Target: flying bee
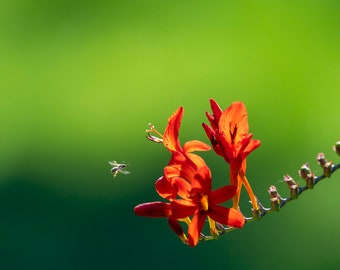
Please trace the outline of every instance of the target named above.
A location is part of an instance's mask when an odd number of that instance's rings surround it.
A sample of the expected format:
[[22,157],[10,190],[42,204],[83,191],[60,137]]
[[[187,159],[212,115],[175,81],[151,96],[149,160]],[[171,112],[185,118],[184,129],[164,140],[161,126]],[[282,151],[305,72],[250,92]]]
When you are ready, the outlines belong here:
[[112,166],[111,170],[111,174],[112,173],[114,177],[116,177],[118,173],[127,174],[131,173],[130,172],[125,170],[125,169],[127,166],[128,165],[124,163],[120,164],[115,161],[111,161],[108,163]]

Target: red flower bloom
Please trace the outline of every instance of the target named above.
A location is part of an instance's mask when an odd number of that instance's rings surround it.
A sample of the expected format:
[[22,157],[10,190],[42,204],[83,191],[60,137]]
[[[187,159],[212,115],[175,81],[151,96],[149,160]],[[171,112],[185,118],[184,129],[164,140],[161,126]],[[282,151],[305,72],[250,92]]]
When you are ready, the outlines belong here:
[[199,168],[206,165],[203,159],[197,155],[192,153],[195,151],[205,151],[210,150],[209,145],[197,140],[192,140],[187,142],[181,147],[179,139],[179,131],[184,111],[183,107],[179,107],[170,117],[163,136],[150,124],[151,129],[147,132],[155,132],[160,138],[152,136],[148,133],[147,139],[148,138],[153,141],[162,142],[166,148],[170,151],[172,155],[167,167],[164,168],[164,175],[156,181],[156,189],[161,197],[171,200],[176,198],[178,196],[185,197],[190,187],[190,178],[191,180],[198,169]]
[[237,192],[234,200],[234,209],[238,208],[239,199],[241,187],[243,183],[252,201],[253,206],[256,211],[258,208],[256,199],[250,186],[245,176],[246,168],[246,157],[262,143],[258,140],[252,140],[252,134],[249,134],[249,129],[247,113],[245,105],[241,102],[235,102],[223,112],[218,104],[212,99],[210,99],[211,108],[213,113],[205,113],[211,125],[211,127],[204,123],[202,124],[205,131],[212,144],[214,151],[228,162],[230,166],[230,178],[231,184],[237,186]]
[[139,216],[149,217],[156,218],[160,218],[164,217],[168,218],[168,222],[169,226],[176,234],[182,241],[182,242],[187,244],[188,240],[183,230],[178,221],[178,220],[170,218],[169,217],[172,213],[170,204],[168,203],[156,201],[157,202],[152,202],[144,203],[137,205],[134,209],[135,214]]
[[172,157],[169,165],[177,164],[181,164],[183,160],[189,157],[199,162],[205,163],[200,157],[196,155],[191,153],[195,151],[205,151],[210,150],[209,145],[197,140],[192,140],[185,143],[182,148],[180,144],[179,137],[179,131],[184,111],[183,107],[181,107],[175,111],[168,120],[168,124],[164,133],[163,139],[163,143],[166,148],[172,153]]
[[211,190],[211,175],[208,167],[204,165],[197,173],[193,179],[191,179],[191,188],[189,192],[189,197],[185,199],[176,199],[171,202],[171,206],[172,214],[169,218],[176,219],[182,219],[192,215],[193,217],[188,229],[188,242],[190,246],[196,246],[199,240],[199,236],[205,223],[207,217],[208,217],[211,230],[212,233],[216,233],[215,222],[217,222],[229,226],[241,228],[245,222],[244,216],[237,210],[224,207],[219,204],[229,200],[236,194],[236,186],[225,186],[214,191]]
[[[215,222],[235,227],[242,227],[245,222],[244,216],[237,210],[224,207],[219,204],[231,199],[236,193],[236,186],[226,186],[213,191],[211,189],[211,176],[210,171],[203,159],[191,152],[196,151],[205,151],[211,149],[208,145],[199,141],[192,141],[186,142],[182,148],[178,139],[181,120],[183,116],[183,109],[181,106],[169,119],[168,124],[163,136],[150,124],[151,129],[148,132],[154,132],[162,138],[152,136],[148,133],[148,138],[153,141],[158,142],[162,142],[172,155],[169,164],[165,167],[163,176],[158,179],[155,184],[158,194],[162,197],[168,199],[171,203],[159,202],[144,203],[135,207],[135,214],[150,217],[167,217],[170,228],[179,236],[182,241],[194,246],[198,244],[200,234],[204,225],[206,218],[208,218],[210,227],[212,234],[218,234],[215,224]],[[188,224],[188,239],[178,221],[183,221]]]

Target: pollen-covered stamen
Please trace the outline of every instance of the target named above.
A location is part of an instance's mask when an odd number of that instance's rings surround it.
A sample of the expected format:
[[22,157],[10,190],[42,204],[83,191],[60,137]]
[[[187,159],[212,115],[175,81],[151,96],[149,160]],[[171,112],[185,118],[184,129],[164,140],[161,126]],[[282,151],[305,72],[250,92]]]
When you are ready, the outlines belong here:
[[[147,134],[146,138],[154,142],[159,143],[163,143],[163,135],[155,129],[154,125],[153,125],[150,123],[147,125],[151,128],[146,130]],[[159,136],[159,137],[151,135],[150,133],[154,133]]]

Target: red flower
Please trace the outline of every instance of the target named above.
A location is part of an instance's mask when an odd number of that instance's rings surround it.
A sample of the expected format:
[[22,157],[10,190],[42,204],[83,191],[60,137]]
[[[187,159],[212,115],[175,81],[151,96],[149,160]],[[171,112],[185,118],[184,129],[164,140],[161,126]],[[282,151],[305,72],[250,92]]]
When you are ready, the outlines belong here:
[[172,153],[172,158],[169,164],[180,164],[185,158],[189,157],[203,163],[205,162],[197,155],[191,153],[195,151],[205,151],[210,150],[209,145],[197,140],[192,140],[185,143],[184,144],[182,149],[179,139],[179,131],[184,111],[183,107],[181,107],[175,111],[168,120],[168,124],[164,133],[163,139],[163,143],[166,148]]
[[[148,138],[153,141],[158,142],[162,142],[167,149],[171,152],[171,160],[164,169],[164,174],[155,183],[156,189],[159,195],[164,198],[168,199],[171,203],[159,202],[154,202],[141,204],[135,207],[135,214],[150,217],[164,217],[168,218],[168,223],[170,227],[180,238],[184,242],[192,246],[197,245],[201,232],[207,217],[212,234],[218,234],[215,224],[215,222],[235,227],[242,227],[245,222],[245,217],[237,210],[218,205],[236,196],[236,186],[226,186],[213,191],[211,189],[212,183],[210,171],[204,160],[197,155],[192,153],[194,151],[205,151],[211,149],[208,145],[202,142],[196,140],[187,142],[181,147],[179,140],[179,132],[182,116],[183,118],[183,109],[181,106],[169,119],[168,124],[163,136],[150,124],[151,129],[147,132],[155,132],[160,138],[152,136],[148,133]],[[178,221],[182,221],[188,224],[188,239]]]
[[230,166],[230,183],[237,186],[237,192],[234,200],[234,209],[238,208],[239,199],[241,187],[243,183],[252,201],[253,206],[256,211],[258,208],[256,199],[250,186],[245,176],[246,168],[246,157],[262,143],[258,140],[252,140],[252,134],[249,134],[249,129],[247,113],[245,105],[241,102],[235,102],[223,112],[218,104],[212,99],[210,99],[211,108],[213,113],[205,113],[211,125],[211,127],[204,123],[203,122],[203,127],[212,144],[214,151],[228,162]]
[[245,222],[244,216],[237,210],[224,207],[219,204],[229,200],[236,194],[236,186],[225,186],[214,191],[210,190],[212,186],[211,179],[210,169],[206,166],[200,169],[191,181],[191,189],[189,192],[189,197],[185,199],[176,199],[171,202],[171,206],[172,214],[169,218],[176,219],[182,219],[192,215],[193,217],[188,229],[188,242],[190,246],[196,246],[198,242],[200,234],[207,218],[208,217],[212,233],[216,232],[215,225],[215,221],[228,226],[241,228]]
[[170,204],[168,203],[156,201],[157,202],[152,202],[144,203],[137,205],[134,209],[135,214],[139,216],[149,217],[156,218],[160,218],[164,217],[168,218],[168,222],[169,226],[176,234],[182,241],[182,242],[187,244],[188,240],[183,230],[178,221],[178,220],[170,218],[169,217],[172,213]]
[[179,139],[179,131],[184,111],[183,107],[181,107],[172,114],[168,120],[168,124],[166,128],[163,136],[151,125],[151,129],[147,132],[154,132],[162,137],[160,138],[155,137],[148,134],[148,138],[153,141],[162,142],[166,148],[170,151],[172,155],[169,163],[164,169],[164,175],[156,181],[156,190],[161,197],[171,200],[176,198],[178,196],[185,197],[190,187],[190,179],[192,179],[199,167],[206,166],[206,165],[203,159],[197,155],[192,153],[195,151],[205,151],[210,150],[209,145],[197,140],[192,140],[187,142],[181,147]]

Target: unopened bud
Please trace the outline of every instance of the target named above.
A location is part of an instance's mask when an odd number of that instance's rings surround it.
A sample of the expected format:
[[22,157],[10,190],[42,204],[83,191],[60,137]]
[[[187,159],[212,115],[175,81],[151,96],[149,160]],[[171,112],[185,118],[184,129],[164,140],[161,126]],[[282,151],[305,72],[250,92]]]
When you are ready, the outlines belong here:
[[311,189],[313,188],[315,183],[314,182],[315,176],[313,172],[311,170],[308,163],[304,163],[306,164],[303,164],[300,170],[298,171],[301,178],[303,178],[306,182],[306,187],[307,189]]
[[261,213],[260,209],[255,210],[255,209],[252,208],[252,216],[254,220],[259,220],[261,217]]
[[270,196],[271,206],[272,209],[278,211],[280,208],[281,201],[281,197],[277,191],[277,189],[276,187],[272,185],[269,189],[268,192]]
[[324,175],[327,177],[330,177],[332,173],[332,169],[333,165],[332,161],[325,163],[324,168],[323,166],[324,171]]
[[332,161],[328,161],[323,153],[319,153],[317,156],[317,158],[318,162],[323,169],[324,173],[324,174],[326,177],[330,177],[332,173],[332,165],[333,165]]
[[290,195],[292,199],[297,199],[299,194],[299,187],[298,183],[295,182],[292,177],[287,174],[287,175],[284,176],[284,180],[287,184],[290,189]]
[[327,159],[326,159],[324,154],[323,153],[319,153],[317,156],[317,160],[320,166],[323,168],[326,163],[327,163]]
[[[258,200],[256,197],[256,201],[257,203],[258,209],[251,208],[252,212],[252,216],[254,220],[259,220],[263,215],[266,211],[266,210],[263,206]],[[251,201],[248,202],[252,203]]]
[[178,220],[169,218],[168,220],[168,224],[171,229],[180,239],[183,243],[188,244],[188,240],[186,235],[185,234],[181,225],[179,224]]
[[277,190],[277,188],[276,187],[272,185],[269,189],[268,192],[271,198],[277,198],[279,196]]
[[134,209],[135,214],[139,216],[149,217],[160,218],[164,217],[168,217],[172,214],[170,204],[168,203],[156,201],[157,202],[150,202],[137,205]]
[[312,173],[311,171],[308,163],[306,163],[302,165],[300,170],[298,172],[301,178],[303,178],[305,181],[306,179],[308,176],[308,175]]
[[333,149],[340,157],[340,141],[337,141],[333,148]]

